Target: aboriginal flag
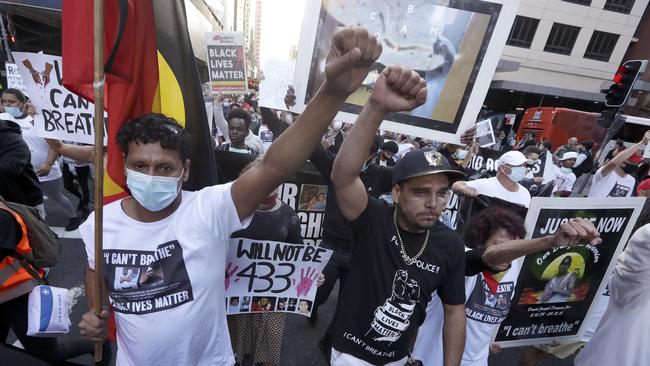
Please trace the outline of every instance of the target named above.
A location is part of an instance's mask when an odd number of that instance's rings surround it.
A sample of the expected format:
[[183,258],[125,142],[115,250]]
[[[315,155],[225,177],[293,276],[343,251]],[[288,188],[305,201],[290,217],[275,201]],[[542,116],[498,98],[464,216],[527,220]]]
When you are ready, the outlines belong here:
[[[199,76],[190,41],[184,4],[183,0],[105,0],[105,29],[104,33],[106,85],[105,92],[105,105],[107,112],[108,153],[104,181],[104,202],[108,203],[127,194],[121,152],[116,144],[116,135],[121,125],[129,119],[150,112],[162,113],[175,119],[186,128],[192,139],[190,158],[192,163],[188,182],[184,185],[184,189],[195,190],[217,183],[217,177]],[[84,0],[63,0],[63,72],[64,84],[72,91],[92,101],[93,65],[93,2]]]

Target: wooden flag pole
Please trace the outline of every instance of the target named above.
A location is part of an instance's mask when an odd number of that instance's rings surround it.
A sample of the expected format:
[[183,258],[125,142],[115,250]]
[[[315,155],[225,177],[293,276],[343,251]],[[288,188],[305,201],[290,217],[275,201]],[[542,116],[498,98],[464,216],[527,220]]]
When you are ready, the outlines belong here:
[[[94,81],[93,85],[94,95],[94,163],[95,167],[94,206],[95,217],[94,226],[94,246],[95,254],[94,289],[93,298],[95,315],[99,316],[102,310],[103,300],[102,266],[103,260],[102,252],[103,230],[103,183],[104,167],[103,161],[104,111],[104,85],[105,81],[104,70],[104,0],[94,0],[94,8],[93,12],[94,20]],[[95,362],[102,361],[102,343],[98,341],[95,345]]]

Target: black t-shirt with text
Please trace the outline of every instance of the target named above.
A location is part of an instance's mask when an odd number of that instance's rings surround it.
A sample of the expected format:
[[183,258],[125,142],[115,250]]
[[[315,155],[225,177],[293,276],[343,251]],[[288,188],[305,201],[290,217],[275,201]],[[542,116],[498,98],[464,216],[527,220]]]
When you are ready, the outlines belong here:
[[[351,271],[338,306],[334,322],[333,347],[338,351],[349,354],[376,365],[381,365],[404,358],[419,326],[424,322],[427,305],[436,289],[443,303],[451,305],[459,305],[465,302],[464,282],[465,278],[465,262],[464,247],[459,236],[440,222],[430,229],[428,244],[424,252],[413,265],[407,265],[401,255],[396,229],[393,222],[393,208],[380,200],[369,197],[368,205],[361,215],[351,224],[353,230],[352,259]],[[406,248],[407,255],[414,257],[420,250],[426,233],[415,234],[400,230],[400,234]]]

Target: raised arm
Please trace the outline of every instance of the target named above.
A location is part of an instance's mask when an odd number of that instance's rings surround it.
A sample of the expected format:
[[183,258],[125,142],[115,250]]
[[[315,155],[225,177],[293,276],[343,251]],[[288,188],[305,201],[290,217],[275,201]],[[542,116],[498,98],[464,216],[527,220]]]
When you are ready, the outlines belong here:
[[261,163],[250,169],[234,182],[232,188],[232,195],[240,219],[247,217],[257,208],[261,201],[287,177],[296,171],[318,145],[322,134],[349,95],[357,89],[368,74],[370,67],[380,55],[381,47],[374,35],[370,35],[365,28],[350,27],[337,30],[333,35],[331,48],[327,58],[324,82],[298,119],[270,146]]
[[508,263],[522,256],[559,246],[574,246],[587,242],[591,245],[597,245],[601,243],[600,235],[596,228],[591,221],[581,218],[574,218],[561,225],[559,230],[553,235],[532,239],[513,240],[494,245],[489,246],[485,251],[482,258],[484,263],[490,267],[495,267],[501,264]]
[[426,82],[414,71],[397,66],[385,69],[376,81],[369,100],[362,110],[355,124],[345,140],[335,160],[331,176],[337,195],[337,199],[343,216],[350,221],[355,220],[363,211],[367,204],[367,193],[359,176],[359,172],[364,162],[368,157],[368,151],[377,130],[387,113],[392,112],[412,110],[426,101]]
[[650,139],[650,130],[646,131],[643,137],[639,142],[620,152],[615,156],[606,164],[603,167],[601,172],[602,176],[606,176],[612,172],[615,168],[628,159],[636,152],[644,146]]

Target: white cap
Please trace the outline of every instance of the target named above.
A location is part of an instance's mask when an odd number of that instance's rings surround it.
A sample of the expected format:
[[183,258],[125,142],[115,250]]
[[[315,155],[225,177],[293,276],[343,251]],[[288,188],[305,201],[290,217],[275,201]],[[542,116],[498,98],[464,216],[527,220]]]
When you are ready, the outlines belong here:
[[514,150],[504,153],[497,161],[497,166],[505,164],[512,166],[519,166],[525,163],[529,163],[533,162],[528,159],[519,151]]
[[570,151],[571,152],[565,152],[560,160],[562,161],[572,159],[577,159],[579,153]]

